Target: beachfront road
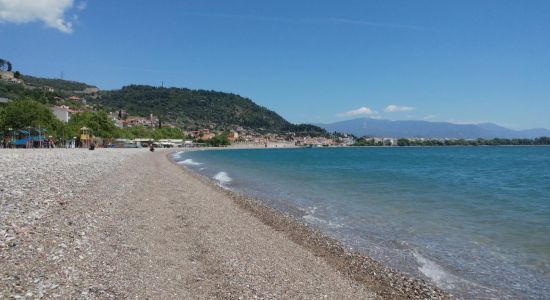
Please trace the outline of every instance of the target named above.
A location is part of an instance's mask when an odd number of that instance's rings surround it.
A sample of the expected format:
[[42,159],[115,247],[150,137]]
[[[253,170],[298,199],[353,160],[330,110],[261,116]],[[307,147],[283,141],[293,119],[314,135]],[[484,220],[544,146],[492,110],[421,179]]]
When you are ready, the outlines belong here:
[[287,238],[285,234],[266,225],[247,211],[239,208],[227,194],[167,159],[168,152],[162,150],[151,153],[144,149],[98,149],[94,151],[70,149],[47,150],[0,150],[0,297],[95,298],[207,299],[216,298],[294,298],[365,299],[374,297],[365,285],[350,280],[330,266],[326,261]]

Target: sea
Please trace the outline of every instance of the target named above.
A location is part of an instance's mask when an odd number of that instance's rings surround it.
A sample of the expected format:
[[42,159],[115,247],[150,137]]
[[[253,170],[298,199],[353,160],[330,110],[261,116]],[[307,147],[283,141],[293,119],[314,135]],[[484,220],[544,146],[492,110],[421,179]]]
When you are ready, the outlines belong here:
[[212,150],[176,153],[173,158],[180,164],[214,180],[222,187],[255,197],[281,212],[290,214],[340,240],[348,249],[362,253],[405,273],[428,280],[459,298],[468,299],[550,299],[550,147],[374,147],[350,148]]

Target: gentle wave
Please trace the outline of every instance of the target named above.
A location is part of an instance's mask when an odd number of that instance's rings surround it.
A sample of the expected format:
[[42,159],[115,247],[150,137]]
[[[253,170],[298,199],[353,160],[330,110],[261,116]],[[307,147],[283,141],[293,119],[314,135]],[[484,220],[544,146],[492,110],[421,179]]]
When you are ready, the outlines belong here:
[[202,163],[196,162],[191,159],[186,159],[182,161],[177,162],[179,163],[177,164],[186,165],[193,166],[197,166],[202,165]]
[[433,281],[438,286],[445,289],[450,290],[458,288],[467,289],[475,288],[477,290],[477,294],[481,297],[492,297],[499,291],[488,287],[465,279],[454,275],[444,270],[444,268],[433,261],[421,255],[417,251],[413,251],[413,255],[419,265],[418,270]]
[[418,252],[414,251],[413,254],[415,258],[419,264],[418,268],[420,272],[435,282],[437,285],[447,289],[451,289],[455,287],[452,281],[455,281],[452,275],[448,273],[440,266],[436,263],[419,254]]
[[315,216],[315,212],[316,212],[318,208],[316,206],[312,206],[307,209],[306,213],[302,218],[307,222],[313,224],[324,226],[331,228],[339,228],[343,227],[343,225],[338,223],[336,223],[330,220],[326,220]]
[[225,172],[223,171],[219,172],[212,178],[216,180],[221,184],[227,184],[231,182],[232,182],[233,179]]
[[177,152],[173,154],[172,157],[172,158],[176,160],[181,158],[183,153],[185,152]]

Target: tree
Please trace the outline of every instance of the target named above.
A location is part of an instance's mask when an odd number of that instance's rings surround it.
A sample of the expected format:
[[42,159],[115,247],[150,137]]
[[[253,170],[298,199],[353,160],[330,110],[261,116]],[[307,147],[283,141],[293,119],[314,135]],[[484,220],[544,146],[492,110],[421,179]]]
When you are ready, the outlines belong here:
[[411,144],[410,140],[403,138],[399,139],[398,138],[397,145],[400,146],[410,146]]
[[14,76],[16,79],[20,79],[21,77],[21,73],[18,71],[17,70],[14,74]]
[[183,133],[180,129],[164,127],[165,128],[160,128],[152,130],[152,137],[157,140],[162,139],[183,139],[184,137]]
[[4,130],[11,128],[16,130],[31,127],[39,128],[38,127],[49,129],[48,130],[50,134],[55,135],[55,132],[61,130],[63,126],[62,124],[45,105],[31,100],[18,100],[8,103],[0,112],[0,130]]
[[143,126],[134,126],[132,127],[118,129],[116,136],[120,138],[127,138],[131,139],[140,138],[152,138],[152,130],[149,129]]
[[225,146],[230,145],[230,142],[228,138],[228,134],[227,133],[223,133],[225,134],[218,135],[210,139],[205,141],[200,139],[197,141],[200,143],[204,143],[208,146],[215,147]]
[[74,136],[78,135],[81,127],[87,127],[91,129],[94,136],[105,138],[111,138],[116,136],[117,132],[117,128],[109,118],[105,112],[100,111],[96,112],[85,112],[76,114],[72,116],[67,125],[67,132],[70,136]]

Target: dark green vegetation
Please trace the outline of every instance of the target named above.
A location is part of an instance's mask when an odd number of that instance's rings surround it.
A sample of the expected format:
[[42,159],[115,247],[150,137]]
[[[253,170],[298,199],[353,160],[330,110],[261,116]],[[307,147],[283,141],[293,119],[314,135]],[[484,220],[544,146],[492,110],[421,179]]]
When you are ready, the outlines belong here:
[[211,139],[205,141],[200,139],[196,141],[199,143],[203,143],[207,146],[214,147],[218,147],[230,145],[230,142],[228,138],[228,134],[226,131],[224,134],[218,135]]
[[0,134],[3,135],[13,131],[30,128],[43,128],[47,129],[48,134],[57,139],[65,137],[77,136],[81,127],[90,127],[95,135],[107,138],[113,137],[117,135],[117,129],[104,112],[83,113],[74,115],[69,122],[65,124],[58,120],[47,106],[39,102],[26,99],[28,100],[15,100],[0,108]]
[[42,89],[38,88],[25,88],[25,86],[20,84],[13,84],[5,83],[0,81],[0,97],[3,97],[14,100],[33,100],[39,102],[43,104],[53,104],[57,101],[55,97],[61,97],[65,95],[58,92],[48,92]]
[[375,141],[374,139],[368,138],[359,138],[361,139],[357,139],[353,145],[354,146],[391,146],[391,142],[389,141]]
[[[133,138],[137,137],[150,138],[183,138],[182,130],[196,130],[206,128],[220,132],[224,132],[241,127],[260,133],[282,133],[288,136],[329,136],[325,130],[317,126],[305,124],[296,125],[289,122],[276,113],[236,94],[202,90],[194,90],[182,88],[167,88],[138,85],[131,85],[118,90],[102,91],[99,96],[87,99],[93,111],[74,115],[68,124],[60,124],[65,136],[75,135],[80,127],[85,126],[91,128],[96,136]],[[0,97],[8,98],[18,103],[13,105],[31,106],[29,101],[35,101],[44,105],[66,105],[73,109],[82,108],[83,104],[78,101],[65,100],[77,92],[93,86],[81,82],[34,77],[17,72],[17,76],[23,80],[24,84],[11,84],[0,82]],[[170,123],[179,128],[148,129],[141,126],[118,130],[104,112],[124,109],[129,115],[146,116],[152,114],[158,117],[162,124]],[[227,135],[223,135],[207,143],[223,145],[228,144]],[[14,118],[4,122],[4,127],[17,128],[22,124],[13,124]],[[11,63],[2,59],[2,65],[11,70]],[[36,110],[31,110],[30,115],[34,114]],[[49,92],[50,88],[54,88],[54,92]],[[59,123],[54,128],[60,128]],[[28,123],[26,127],[34,125]]]
[[[314,137],[323,136],[329,136],[329,134],[323,129],[315,125],[307,124],[290,124],[290,127],[287,127],[283,128],[283,131],[290,132],[292,132],[299,136],[310,136]],[[331,135],[340,136],[341,136],[341,134],[336,132]]]
[[89,87],[95,87],[90,85],[80,82],[57,79],[42,78],[25,75],[21,75],[21,79],[28,85],[36,87],[50,87],[58,90],[70,92],[75,91],[81,91]]
[[137,85],[131,85],[118,90],[107,91],[101,92],[100,96],[92,102],[114,110],[124,109],[131,115],[146,116],[152,114],[159,116],[162,121],[171,123],[188,130],[195,130],[208,127],[223,131],[233,129],[238,126],[267,133],[292,132],[297,134],[326,135],[326,131],[316,126],[310,125],[295,125],[290,123],[273,111],[255,104],[252,100],[230,93],[201,90],[193,90],[182,88],[166,88]]
[[[397,146],[488,146],[511,145],[550,145],[550,137],[539,137],[541,138],[529,139],[503,139],[499,138],[491,139],[478,139],[474,140],[456,139],[442,140],[432,139],[420,140],[406,139],[402,138],[397,140]],[[371,138],[365,137],[357,140],[354,146],[391,146],[390,141],[376,141]]]
[[15,100],[5,105],[0,107],[0,136],[9,135],[11,132],[31,127],[34,128],[45,128],[50,135],[57,140],[62,139],[68,139],[79,135],[80,128],[87,127],[91,129],[93,135],[107,139],[112,138],[142,138],[165,139],[183,139],[184,136],[181,130],[174,128],[169,128],[151,129],[142,127],[120,128],[115,127],[113,123],[104,111],[85,112],[73,115],[68,123],[64,124],[56,118],[47,106],[36,101],[28,100]]
[[[86,99],[97,109],[108,111],[124,109],[129,115],[146,116],[152,114],[159,117],[163,123],[170,123],[184,130],[196,130],[204,128],[209,128],[219,131],[224,131],[241,127],[263,133],[291,133],[301,136],[328,136],[327,132],[323,129],[314,125],[304,124],[295,125],[287,121],[275,112],[256,104],[251,100],[234,94],[221,92],[180,88],[166,88],[137,85],[131,85],[118,90],[100,92],[100,96],[94,99]],[[74,95],[74,91],[79,91],[92,86],[84,83],[57,79],[50,79],[21,75],[25,85],[0,83],[0,96],[15,100],[20,99],[28,99],[51,105],[66,105],[72,108],[80,108],[81,103],[61,99]],[[55,92],[47,92],[46,87],[54,88]]]
[[[240,127],[253,130],[260,133],[277,133],[294,134],[300,136],[328,136],[327,132],[316,126],[305,124],[295,125],[290,123],[276,113],[258,105],[249,99],[233,94],[213,91],[172,88],[162,88],[148,86],[134,85],[117,90],[101,92],[99,98],[87,100],[93,107],[94,113],[83,113],[79,115],[75,115],[69,124],[64,125],[65,136],[75,135],[79,126],[91,127],[95,134],[103,137],[144,138],[183,138],[182,130],[196,130],[204,128],[208,128],[223,132]],[[11,84],[0,82],[0,97],[4,97],[14,100],[31,100],[47,105],[66,105],[73,109],[82,108],[82,102],[65,100],[69,96],[74,95],[74,91],[79,91],[92,86],[84,83],[57,79],[50,79],[21,75],[25,84]],[[127,111],[129,115],[147,116],[151,114],[158,116],[163,124],[170,123],[181,129],[163,128],[154,130],[142,127],[137,127],[121,129],[105,125],[104,121],[110,121],[102,111],[121,110]],[[207,143],[224,145],[229,142],[221,137]],[[55,92],[49,92],[47,88],[53,88]]]
[[90,128],[94,136],[105,138],[113,138],[119,136],[118,129],[108,117],[105,112],[97,111],[99,112],[85,112],[73,115],[65,126],[66,130],[66,136],[76,136],[80,133],[80,128],[85,127]]
[[16,130],[25,129],[29,127],[38,128],[45,128],[48,130],[49,134],[56,135],[60,134],[63,129],[64,125],[62,122],[57,119],[45,105],[35,101],[29,100],[16,100],[18,101],[13,101],[3,107],[0,107],[0,132],[6,132]]
[[69,100],[65,99],[73,94],[68,92],[57,90],[50,92],[40,87],[29,87],[22,84],[11,84],[0,81],[0,97],[4,97],[13,100],[32,100],[48,105],[65,105],[72,109],[79,109],[83,107],[82,102]]

